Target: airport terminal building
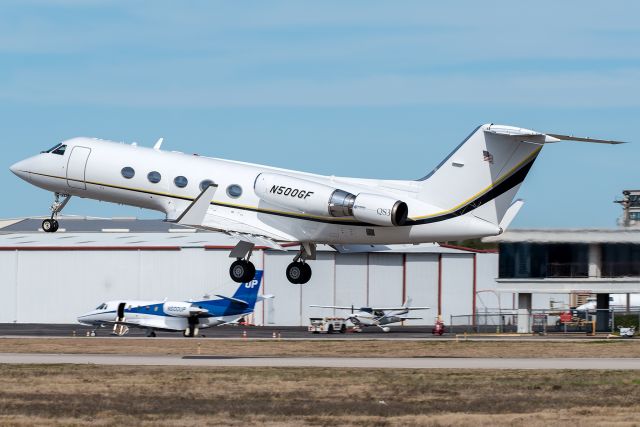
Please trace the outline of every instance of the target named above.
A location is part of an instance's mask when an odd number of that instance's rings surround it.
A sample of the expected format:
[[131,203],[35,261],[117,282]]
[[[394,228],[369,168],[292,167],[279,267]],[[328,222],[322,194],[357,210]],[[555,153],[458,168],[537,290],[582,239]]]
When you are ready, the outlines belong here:
[[[114,219],[63,219],[57,233],[39,232],[41,218],[0,222],[0,323],[75,323],[77,316],[108,300],[140,299],[149,300],[195,300],[208,295],[232,295],[238,285],[229,279],[229,252],[237,240],[222,233],[201,232],[156,220]],[[395,245],[385,250],[364,247],[355,253],[341,253],[328,246],[319,246],[310,282],[304,285],[292,285],[283,273],[298,249],[297,245],[284,252],[257,247],[251,258],[258,269],[264,269],[263,294],[273,294],[275,298],[258,304],[250,322],[258,325],[297,326],[307,325],[310,317],[342,314],[329,309],[310,308],[309,305],[400,306],[407,297],[412,297],[412,305],[432,307],[429,311],[418,312],[423,319],[404,322],[416,325],[432,325],[439,313],[448,325],[452,315],[469,315],[481,311],[513,308],[514,296],[503,294],[500,302],[495,292],[498,263],[498,254],[428,244],[418,245]]]

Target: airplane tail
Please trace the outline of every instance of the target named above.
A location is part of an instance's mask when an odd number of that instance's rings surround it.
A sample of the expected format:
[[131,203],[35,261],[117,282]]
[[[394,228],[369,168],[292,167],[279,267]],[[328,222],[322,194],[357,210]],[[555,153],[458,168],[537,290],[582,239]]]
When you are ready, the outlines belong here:
[[549,141],[547,135],[525,129],[487,124],[479,127],[473,132],[447,157],[429,174],[421,179],[419,199],[444,209],[447,214],[460,215],[473,210],[473,215],[494,224],[499,225],[511,205],[515,195],[541,150],[544,143]]
[[409,308],[411,306],[412,298],[408,297],[407,296],[402,306],[404,308]]
[[253,309],[258,299],[258,294],[261,284],[263,274],[263,270],[257,270],[253,280],[245,283],[241,283],[232,298],[234,299],[243,301],[247,303],[249,308]]
[[513,203],[513,199],[540,152],[544,144],[562,141],[574,141],[611,144],[619,144],[623,142],[540,132],[509,126],[486,124],[479,127],[473,132],[443,161],[430,173],[420,180],[419,199],[443,209],[445,215],[457,216],[472,211],[474,216],[505,228],[523,203]]

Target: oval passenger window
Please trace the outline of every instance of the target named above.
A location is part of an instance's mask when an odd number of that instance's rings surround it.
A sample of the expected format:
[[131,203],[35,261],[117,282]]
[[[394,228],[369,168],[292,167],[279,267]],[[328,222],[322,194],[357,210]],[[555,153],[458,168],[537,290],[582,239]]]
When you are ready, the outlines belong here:
[[124,167],[121,171],[122,176],[127,179],[130,179],[134,177],[135,176],[135,172],[133,168],[129,167]]
[[147,175],[148,179],[151,183],[159,183],[161,180],[161,175],[160,173],[156,171],[152,171]]

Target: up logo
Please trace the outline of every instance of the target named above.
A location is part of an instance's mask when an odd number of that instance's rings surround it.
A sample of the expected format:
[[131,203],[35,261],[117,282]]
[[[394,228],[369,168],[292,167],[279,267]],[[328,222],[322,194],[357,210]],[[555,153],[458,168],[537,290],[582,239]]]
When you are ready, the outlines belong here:
[[254,279],[250,282],[248,282],[245,284],[245,288],[252,289],[256,286],[258,285],[258,281]]

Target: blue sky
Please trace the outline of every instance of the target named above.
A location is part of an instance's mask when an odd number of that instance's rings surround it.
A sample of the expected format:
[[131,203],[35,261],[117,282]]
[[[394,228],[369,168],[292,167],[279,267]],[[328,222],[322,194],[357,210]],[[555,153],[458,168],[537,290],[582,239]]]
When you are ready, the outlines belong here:
[[[516,125],[542,131],[633,141],[623,146],[565,143],[546,146],[518,195],[527,201],[514,225],[520,227],[553,227],[614,226],[620,210],[612,201],[626,188],[640,188],[640,138],[637,124],[640,112],[640,3],[633,1],[601,2],[569,1],[512,2],[340,1],[206,1],[174,2],[55,0],[48,1],[6,0],[0,3],[0,127],[3,147],[0,175],[5,191],[0,218],[46,214],[52,196],[19,180],[7,170],[10,164],[68,138],[81,135],[152,145],[158,137],[165,137],[164,148],[336,175],[408,179],[423,177],[477,125],[489,122]],[[161,217],[156,213],[87,200],[73,200],[64,213],[79,215]]]

